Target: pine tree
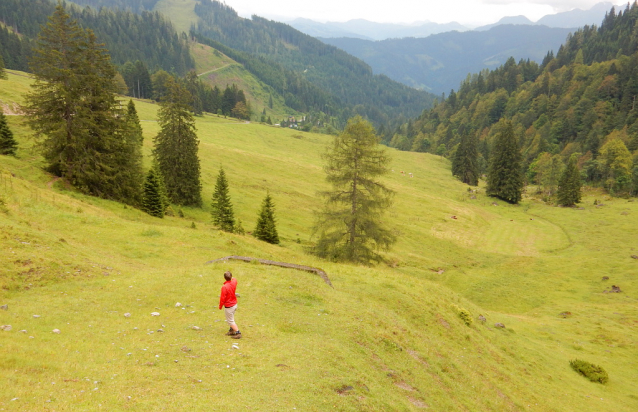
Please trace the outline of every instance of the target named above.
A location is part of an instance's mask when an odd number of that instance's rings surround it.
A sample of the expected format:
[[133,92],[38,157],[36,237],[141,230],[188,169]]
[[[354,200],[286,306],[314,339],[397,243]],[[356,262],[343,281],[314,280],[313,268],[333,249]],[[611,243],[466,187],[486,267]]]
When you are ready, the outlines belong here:
[[161,173],[155,164],[149,171],[145,179],[142,197],[142,210],[152,216],[163,218],[167,207],[168,207],[167,200],[164,193],[163,178]]
[[48,170],[65,179],[83,192],[106,198],[126,200],[121,189],[124,172],[121,168],[123,151],[123,125],[115,97],[116,87],[114,79],[116,73],[107,50],[99,43],[91,30],[82,30],[67,14],[61,4],[58,4],[47,25],[41,30],[31,63],[31,68],[36,80],[26,98],[27,121],[39,137],[44,136],[41,145]]
[[392,191],[378,181],[379,177],[387,173],[390,160],[385,151],[380,147],[372,125],[359,116],[349,120],[343,132],[335,138],[331,146],[324,156],[326,179],[333,187],[331,191],[322,192],[321,196],[325,199],[324,209],[318,213],[314,231],[318,236],[315,253],[325,258],[363,263],[380,260],[381,256],[376,252],[380,249],[388,249],[397,239],[383,224],[383,212],[391,205]]
[[158,122],[161,128],[160,132],[154,139],[154,146],[153,154],[164,177],[168,196],[172,202],[179,205],[196,206],[201,206],[200,162],[198,156],[198,149],[199,141],[195,132],[195,122],[190,110],[190,105],[192,98],[186,89],[172,79],[167,82],[168,95],[162,100],[158,114]]
[[464,133],[461,138],[461,141],[458,147],[453,160],[453,175],[458,177],[462,182],[472,186],[477,186],[479,177],[478,152],[478,144],[477,140],[472,134]]
[[7,123],[6,117],[0,108],[0,155],[15,155],[17,147],[17,143],[14,138],[13,134],[9,127]]
[[576,162],[576,158],[572,156],[560,179],[557,195],[559,204],[563,206],[572,206],[580,202],[581,196],[581,183],[580,174]]
[[497,197],[510,203],[516,204],[521,200],[524,183],[521,168],[522,157],[519,150],[518,143],[513,130],[512,123],[507,121],[495,140],[494,147],[492,151],[489,165],[486,191],[489,196]]
[[212,200],[212,212],[213,223],[222,230],[228,232],[234,232],[235,228],[235,222],[232,204],[230,199],[228,182],[223,168],[220,168],[215,187]]
[[276,226],[276,221],[274,215],[274,204],[270,195],[268,193],[262,203],[262,207],[259,214],[257,224],[253,234],[258,239],[273,244],[279,244],[280,242]]

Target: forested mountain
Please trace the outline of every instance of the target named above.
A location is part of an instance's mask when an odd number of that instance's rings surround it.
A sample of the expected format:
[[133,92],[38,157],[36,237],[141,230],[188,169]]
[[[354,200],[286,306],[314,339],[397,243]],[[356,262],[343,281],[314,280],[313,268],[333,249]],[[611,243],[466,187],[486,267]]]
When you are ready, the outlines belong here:
[[[240,18],[233,9],[216,1],[204,0],[195,6],[195,11],[201,21],[193,29],[203,35],[232,48],[264,57],[268,61],[275,61],[287,69],[295,72],[313,84],[333,95],[335,100],[343,107],[342,115],[346,118],[354,114],[360,114],[373,120],[378,124],[400,116],[412,116],[418,113],[422,108],[430,105],[434,98],[431,94],[412,89],[389,79],[385,76],[375,76],[369,66],[360,60],[336,48],[304,34],[285,24],[272,21],[255,16],[251,19]],[[295,97],[316,109],[324,109],[312,103],[310,96],[299,95]]]
[[98,10],[103,7],[115,9],[129,10],[135,13],[140,13],[144,11],[152,11],[159,0],[72,0],[73,3],[84,6],[89,6],[94,9]]
[[[112,61],[119,66],[129,61],[142,60],[151,70],[159,69],[184,74],[195,66],[189,52],[187,39],[179,37],[170,22],[160,14],[144,11],[139,14],[135,14],[129,11],[104,9],[97,10],[69,5],[68,12],[81,26],[92,29],[100,41],[104,42],[111,55]],[[11,28],[13,32],[23,36],[23,41],[18,41],[8,33],[6,28],[2,29],[0,48],[4,50],[2,55],[21,56],[15,63],[5,57],[6,68],[26,70],[22,56],[28,55],[28,39],[34,39],[40,31],[40,25],[45,24],[55,8],[55,3],[48,0],[2,0],[0,4],[0,15],[5,25]]]
[[392,144],[405,149],[426,150],[452,154],[463,134],[474,134],[480,138],[479,146],[483,165],[489,157],[494,137],[502,128],[505,120],[510,120],[519,139],[525,164],[529,167],[529,178],[533,180],[537,174],[535,167],[556,155],[561,164],[575,154],[584,177],[591,182],[602,182],[610,191],[635,193],[638,188],[638,73],[638,4],[634,2],[632,6],[617,14],[612,9],[599,27],[586,27],[575,32],[559,50],[555,57],[550,52],[540,66],[532,62],[516,62],[512,59],[494,71],[483,71],[462,82],[458,92],[452,92],[445,101],[430,110],[425,110],[415,123],[410,123],[392,137]]
[[370,65],[375,73],[382,73],[395,80],[410,86],[430,91],[437,94],[447,93],[454,88],[470,73],[478,72],[484,69],[495,69],[512,56],[516,59],[530,59],[540,63],[548,50],[557,50],[571,30],[539,26],[503,25],[484,32],[451,32],[434,35],[424,38],[390,39],[376,42],[349,38],[332,38],[322,39],[325,43],[333,45],[363,60]]

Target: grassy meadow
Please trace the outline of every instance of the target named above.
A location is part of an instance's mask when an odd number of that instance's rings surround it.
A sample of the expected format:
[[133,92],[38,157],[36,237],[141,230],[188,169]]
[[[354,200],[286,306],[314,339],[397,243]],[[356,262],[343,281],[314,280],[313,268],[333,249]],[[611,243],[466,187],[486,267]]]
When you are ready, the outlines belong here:
[[[325,262],[305,252],[312,239],[313,211],[319,207],[316,191],[326,189],[320,157],[331,137],[204,115],[197,118],[205,206],[201,209],[183,208],[184,217],[154,218],[128,206],[79,194],[44,172],[30,131],[20,115],[7,118],[20,144],[17,158],[0,156],[0,196],[6,204],[0,211],[0,301],[0,325],[11,325],[11,330],[0,331],[0,411],[154,411],[158,410],[347,411],[638,411],[638,261],[630,257],[638,254],[638,203],[587,190],[580,209],[557,208],[528,197],[516,207],[473,192],[450,176],[448,160],[432,155],[391,150],[393,171],[383,180],[396,192],[395,203],[386,216],[399,238],[384,264],[371,267]],[[219,167],[225,168],[235,212],[248,232],[253,230],[262,199],[269,191],[275,202],[281,246],[268,245],[251,237],[222,233],[211,225],[209,204]],[[239,306],[236,318],[244,338],[235,341],[223,335],[228,328],[217,306],[223,271],[231,270],[238,280]],[[239,262],[204,264],[228,255],[241,255],[320,267],[328,273],[334,289],[311,273]],[[9,72],[9,80],[0,80],[0,105],[7,107],[21,102],[30,82],[22,73]],[[571,370],[568,362],[578,357],[607,369],[610,379],[606,385],[593,383]],[[145,135],[144,149],[149,166],[157,105],[136,101]],[[459,316],[459,308],[470,312],[474,321],[468,327]],[[620,286],[622,293],[602,293],[613,285]]]

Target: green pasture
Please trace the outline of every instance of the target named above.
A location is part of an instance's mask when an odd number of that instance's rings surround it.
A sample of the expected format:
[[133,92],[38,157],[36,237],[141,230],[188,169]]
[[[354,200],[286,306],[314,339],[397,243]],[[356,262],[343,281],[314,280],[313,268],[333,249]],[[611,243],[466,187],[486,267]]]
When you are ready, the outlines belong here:
[[[7,205],[0,212],[0,301],[8,310],[0,310],[0,325],[11,325],[11,331],[0,331],[0,410],[111,411],[193,410],[310,411],[634,411],[638,409],[638,293],[638,243],[638,203],[587,189],[580,209],[551,207],[528,195],[518,207],[485,196],[481,186],[476,194],[450,176],[448,160],[432,155],[391,150],[393,170],[383,181],[396,192],[394,205],[385,217],[399,238],[383,264],[371,267],[330,263],[305,252],[312,243],[313,211],[320,207],[316,191],[326,189],[320,157],[331,137],[205,115],[197,118],[205,206],[201,209],[183,208],[184,217],[154,218],[122,204],[81,195],[44,172],[24,116],[7,116],[20,145],[17,158],[0,156],[0,196]],[[267,244],[250,237],[219,232],[210,223],[210,199],[220,165],[226,170],[235,211],[247,231],[253,231],[262,198],[269,192],[275,201],[281,247]],[[239,307],[236,318],[244,338],[235,341],[223,335],[228,329],[217,306],[223,271],[231,270],[238,279]],[[320,267],[328,273],[334,288],[312,273],[234,261],[205,265],[207,261],[233,254]],[[0,80],[0,105],[21,103],[30,79],[11,72],[8,81]],[[145,135],[144,148],[148,167],[153,136],[158,132],[155,104],[135,101]],[[576,357],[604,367],[611,380],[605,385],[593,383],[571,370],[568,362]],[[468,327],[459,316],[457,307],[469,311],[474,321]],[[620,286],[622,293],[602,293],[613,285]]]

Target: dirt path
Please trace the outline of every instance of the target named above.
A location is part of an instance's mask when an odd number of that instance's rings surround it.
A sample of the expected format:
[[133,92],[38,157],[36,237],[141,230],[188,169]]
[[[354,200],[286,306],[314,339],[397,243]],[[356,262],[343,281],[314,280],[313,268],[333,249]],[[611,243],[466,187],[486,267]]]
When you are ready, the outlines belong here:
[[216,262],[232,260],[238,260],[248,262],[256,261],[262,264],[295,269],[315,273],[323,279],[325,283],[332,287],[333,286],[325,271],[319,268],[309,267],[311,266],[300,265],[283,262],[279,262],[263,259],[254,258],[250,257],[236,256],[229,256],[217,259],[206,262],[206,264],[211,264]]
[[218,68],[213,69],[202,73],[197,75],[198,77],[201,76],[217,71],[227,67],[233,64],[234,63],[229,63],[225,65]]

